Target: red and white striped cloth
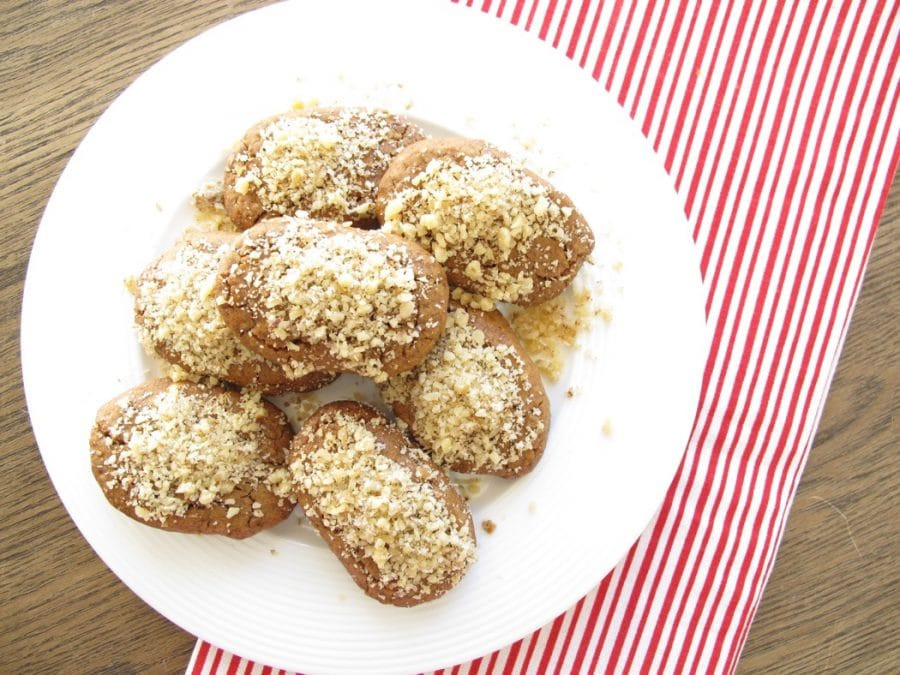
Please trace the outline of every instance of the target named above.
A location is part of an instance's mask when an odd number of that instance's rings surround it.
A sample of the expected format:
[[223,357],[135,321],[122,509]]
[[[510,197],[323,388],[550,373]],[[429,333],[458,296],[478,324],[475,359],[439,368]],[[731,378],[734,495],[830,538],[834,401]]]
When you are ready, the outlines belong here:
[[[680,192],[700,251],[708,317],[714,331],[695,424],[684,459],[655,519],[621,562],[587,597],[538,631],[497,652],[452,668],[452,673],[588,672],[733,672],[767,580],[845,336],[881,211],[900,156],[900,72],[900,5],[889,0],[861,2],[723,2],[587,0],[467,0],[464,4],[519,26],[563,51],[623,105],[656,149]],[[193,673],[277,673],[200,641],[188,669]]]

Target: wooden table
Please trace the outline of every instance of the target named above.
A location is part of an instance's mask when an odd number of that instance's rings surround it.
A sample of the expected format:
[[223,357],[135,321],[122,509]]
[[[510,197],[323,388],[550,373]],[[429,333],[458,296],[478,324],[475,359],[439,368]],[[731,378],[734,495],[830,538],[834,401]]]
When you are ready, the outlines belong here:
[[[22,387],[18,350],[19,309],[30,246],[44,206],[65,163],[94,120],[134,78],[164,54],[212,24],[267,2],[257,1],[227,2],[172,0],[156,3],[48,0],[41,2],[6,2],[2,10],[3,51],[0,74],[0,204],[0,363],[3,367],[0,442],[3,481],[0,490],[0,672],[183,672],[195,639],[151,610],[108,571],[75,529],[48,480],[30,431]],[[778,561],[741,661],[743,672],[886,672],[900,667],[900,639],[897,493],[900,487],[897,458],[898,327],[900,320],[896,287],[900,281],[900,181],[894,182],[862,293],[813,451],[795,502]]]

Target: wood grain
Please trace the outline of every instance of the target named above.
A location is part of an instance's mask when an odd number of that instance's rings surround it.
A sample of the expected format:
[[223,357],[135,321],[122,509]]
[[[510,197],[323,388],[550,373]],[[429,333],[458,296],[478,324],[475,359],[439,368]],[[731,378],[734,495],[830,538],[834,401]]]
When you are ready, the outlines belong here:
[[[0,383],[0,458],[3,474],[0,499],[0,672],[183,673],[195,639],[154,612],[114,577],[83,540],[59,502],[43,468],[29,426],[22,388],[18,348],[19,308],[30,245],[52,187],[77,144],[108,104],[140,73],[173,48],[212,24],[267,2],[229,2],[166,0],[156,3],[46,0],[4,3],[0,68],[0,202],[3,218],[0,228],[0,361],[5,375]],[[895,183],[864,287],[811,458],[794,507],[778,562],[742,659],[743,672],[885,672],[900,664],[897,502],[896,424],[898,377],[897,288],[900,265],[897,224],[900,219],[900,184]]]

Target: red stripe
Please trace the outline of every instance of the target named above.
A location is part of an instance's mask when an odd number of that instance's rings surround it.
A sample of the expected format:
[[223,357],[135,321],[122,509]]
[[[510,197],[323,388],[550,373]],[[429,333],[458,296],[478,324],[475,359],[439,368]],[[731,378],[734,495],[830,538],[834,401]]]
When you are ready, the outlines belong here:
[[226,675],[236,675],[237,671],[241,658],[236,655],[232,655],[228,666],[226,671]]
[[615,571],[614,569],[602,580],[598,587],[592,607],[578,646],[571,670],[574,673],[581,672],[581,668],[585,657],[588,646],[599,616],[599,611],[609,587],[610,580]]
[[524,673],[528,672],[529,665],[536,646],[539,640],[539,635],[542,629],[539,629],[530,636],[527,649],[523,660],[523,664],[520,672]]
[[[675,16],[659,67],[653,79],[653,85],[647,110],[642,125],[642,133],[649,138],[651,126],[662,85],[668,72],[668,68],[671,62],[672,53],[681,29],[687,3],[683,2],[678,2]],[[690,25],[685,35],[685,49],[695,21],[701,3],[694,3],[694,10]],[[639,95],[643,90],[645,81],[652,59],[648,58],[638,89]],[[678,65],[679,71],[685,50],[683,48]],[[637,101],[632,112],[633,117],[636,113]],[[656,149],[658,143],[653,146]]]
[[548,664],[557,640],[558,635],[565,617],[565,613],[558,616],[554,621],[552,625],[546,641],[538,668],[538,673],[546,673]]
[[525,27],[525,31],[530,31],[539,0],[533,0],[529,13]]
[[[728,411],[723,419],[719,435],[712,447],[718,448],[724,440],[727,429],[731,424],[738,395],[742,385],[753,340],[747,340],[740,362],[737,380],[733,385],[729,402],[724,409]],[[791,177],[778,228],[779,233],[783,230],[796,187],[800,167],[807,148],[809,133],[814,114],[810,113],[806,118],[801,144]],[[683,577],[689,553],[692,548],[699,528],[696,517],[692,523],[685,545],[680,552],[673,577],[679,579]],[[832,35],[823,66],[816,82],[813,99],[818,106],[821,92],[831,60],[838,34],[836,30]],[[714,489],[712,478],[716,473],[714,467],[707,474],[695,511],[702,514],[707,512],[706,506],[709,501],[710,492]],[[674,630],[665,643],[662,662],[666,663],[673,646]],[[731,296],[740,265],[735,263],[729,280],[727,295]],[[678,625],[685,608],[684,600],[676,608],[673,625]],[[686,588],[690,588],[696,576],[696,565],[687,576]],[[738,250],[744,245],[749,234],[749,228],[744,228]],[[803,249],[801,256],[801,267],[805,264],[809,254],[808,247]],[[756,303],[754,314],[754,323],[758,318],[758,314],[762,308],[762,301]],[[717,466],[720,458],[720,453],[715,451],[713,464]],[[766,329],[763,333],[764,345],[770,332]],[[779,343],[775,353],[781,354],[783,345]],[[729,352],[733,345],[734,335],[729,338]],[[782,277],[786,274],[787,263],[782,270]],[[704,541],[708,539],[709,531],[704,532]],[[767,399],[768,389],[763,395],[763,400]],[[839,25],[846,10],[842,10]],[[791,233],[792,240],[796,233],[794,229]],[[796,299],[791,296],[791,306]],[[807,73],[811,64],[811,60],[807,65]],[[730,359],[726,356],[725,363],[729,363]],[[764,298],[765,294],[760,294],[759,298]],[[742,301],[746,296],[742,292]],[[788,250],[794,249],[789,245]],[[817,38],[820,31],[816,31]],[[774,311],[770,317],[774,317]]]
[[[878,147],[877,157],[882,154],[891,127],[889,118],[885,125]],[[737,625],[749,624],[749,616],[756,608],[748,602],[741,613],[741,618]],[[770,548],[772,540],[772,533],[776,523],[770,522],[763,550],[769,550],[774,555],[774,549]],[[758,565],[750,586],[762,590],[760,583],[760,577],[764,566]],[[886,88],[892,84],[895,80],[884,78],[878,100],[883,103],[886,93]],[[864,145],[867,149],[873,147],[871,142],[875,129],[875,125],[869,125]],[[873,171],[870,176],[865,196],[859,203],[865,203],[870,196],[875,174]],[[886,198],[886,192],[890,187],[889,181],[885,186],[878,208],[879,214]],[[895,89],[893,100],[889,109],[895,111],[900,90]],[[898,52],[895,48],[892,60],[891,72],[896,69]],[[868,254],[874,234],[874,229],[870,232],[865,249]],[[900,155],[900,144],[895,149],[893,163],[895,167]],[[747,578],[747,568],[751,562],[747,558],[742,566],[742,574]],[[864,214],[864,210],[862,208],[855,228],[858,233]],[[858,166],[857,176],[855,180],[859,180],[865,164],[861,161]],[[733,613],[738,600],[736,596],[729,604],[729,611]],[[740,647],[736,642],[731,649],[732,653]],[[779,501],[783,489],[784,481],[782,481],[779,493]],[[863,268],[861,265],[857,275],[862,276]],[[770,565],[766,570],[766,579],[770,570]],[[852,207],[848,206],[848,212],[852,211]],[[848,199],[848,204],[853,202]],[[739,644],[744,644],[742,639]],[[799,466],[797,472],[799,477],[799,470]],[[733,659],[729,655],[729,660]],[[760,515],[764,512],[760,511]]]
[[[601,12],[603,3],[602,0],[599,0],[597,4],[592,22],[579,64],[581,68],[585,67],[588,54],[591,47]],[[602,48],[598,58],[598,65],[604,54]],[[598,79],[598,75],[592,73],[593,79]],[[590,0],[584,0],[585,4]]]
[[[573,59],[576,47],[581,34],[589,5],[591,0],[582,0],[575,22],[568,46],[566,51],[566,55],[569,59]],[[602,3],[598,1],[598,13]],[[588,47],[592,36],[592,32],[588,39]],[[569,4],[567,0],[566,8],[568,9]]]
[[568,653],[570,644],[582,609],[585,603],[587,595],[578,601],[575,606],[573,611],[571,620],[562,645],[560,651],[560,655],[554,670],[554,675],[560,675],[565,658]]
[[526,638],[522,638],[514,643],[510,646],[503,672],[503,675],[511,675],[523,641]]
[[[685,194],[685,211],[689,214],[693,214],[693,204],[701,175],[710,151],[710,146],[716,126],[716,118],[726,91],[732,85],[731,77],[740,44],[743,38],[751,5],[751,3],[743,3],[742,9],[734,36],[731,40],[731,47],[725,59],[725,70],[717,84],[714,103],[712,108],[713,114],[703,136],[698,157],[698,166],[692,167],[693,173],[689,188]],[[693,128],[688,140],[676,182],[680,184],[689,159],[692,146]],[[747,55],[752,47],[752,41],[758,27],[762,9],[761,7],[751,31],[750,38],[745,48]],[[740,85],[740,79],[744,72],[743,67],[734,86],[736,91]],[[716,160],[720,156],[722,148],[721,141],[716,151]],[[705,267],[701,266],[701,274],[705,276]],[[712,77],[713,68],[711,66],[709,78]],[[695,119],[695,125],[700,117],[699,113]],[[725,125],[726,129],[730,118],[730,114]],[[717,60],[714,54],[713,63]],[[746,67],[746,56],[743,63]]]
[[481,7],[481,11],[484,13],[488,13],[489,12],[492,0],[484,0]]
[[458,664],[453,667],[451,671],[451,675],[458,675],[460,670],[460,665]]
[[[724,551],[732,532],[737,533],[743,530],[752,499],[744,499],[744,506],[739,520],[735,521],[735,514],[745,493],[752,496],[759,477],[760,468],[765,454],[761,446],[753,466],[751,478],[746,491],[742,489],[747,465],[743,464],[727,510],[724,522],[730,524],[730,529],[720,535],[709,568],[714,570],[718,569],[731,570],[739,543],[736,535],[727,562],[723,568],[721,562]],[[712,590],[713,575],[708,574],[700,593],[700,601],[695,607],[688,625],[688,635],[700,635],[701,645],[697,652],[697,657],[702,654],[704,634],[695,632],[708,597]],[[744,452],[749,457],[756,443],[758,433],[768,409],[775,410],[779,408],[784,395],[784,387],[789,365],[792,359],[788,356],[779,395],[773,405],[759,412],[753,424],[750,438],[747,443],[748,450]],[[826,173],[820,184],[824,187],[830,184],[833,164],[844,129],[848,112],[845,106],[838,122],[838,127],[828,160]],[[848,40],[843,51],[826,108],[830,109],[851,44]],[[723,590],[721,584],[713,597],[712,609],[706,623],[707,628],[721,598]],[[823,236],[820,243],[815,262],[810,270],[818,270],[827,237]],[[852,99],[861,62],[858,60],[847,99]],[[816,143],[814,156],[818,155],[825,129],[824,123],[820,128]],[[820,222],[821,203],[817,203],[811,220],[814,224]],[[813,285],[811,279],[805,302],[799,316],[806,314],[808,300],[812,292]],[[800,204],[805,203],[809,186],[812,181],[813,173],[811,169]],[[749,409],[745,408],[736,428],[742,428]],[[688,650],[683,649],[677,667],[683,667]],[[849,32],[850,37],[854,34],[859,18],[857,13]],[[735,435],[729,453],[736,453],[738,440]],[[721,497],[720,495],[713,507],[713,512],[719,512]],[[828,217],[824,222],[829,223],[833,214],[834,201]],[[810,241],[814,235],[815,226],[807,233]],[[750,387],[751,393],[755,388],[755,381]],[[769,476],[771,477],[774,466],[770,468]],[[852,148],[853,136],[848,144]],[[775,425],[774,418],[769,424]],[[739,586],[734,597],[738,596]],[[840,172],[842,179],[844,171]],[[822,302],[826,300],[823,294]],[[788,320],[783,325],[788,326]],[[813,338],[809,339],[811,346]],[[694,565],[699,565],[699,559]],[[830,279],[826,282],[830,285]],[[796,335],[799,336],[799,328]],[[762,361],[761,356],[758,361]]]
[[219,664],[223,654],[223,650],[216,648],[214,653],[214,657],[210,667],[209,671],[212,675],[216,674]]
[[243,675],[250,675],[255,665],[253,661],[247,661],[244,668],[243,673]]
[[[551,23],[557,2],[557,0],[550,0],[538,35],[541,40],[545,40]],[[536,2],[532,11],[536,8]]]
[[[668,1],[664,0],[648,50],[635,92],[634,100],[630,112],[630,117],[635,118],[650,66],[654,58],[660,34],[666,18],[669,5]],[[679,4],[678,15],[683,14],[683,5]],[[666,54],[664,54],[662,59],[666,59]]]
[[[689,487],[684,488],[685,493],[677,499],[677,487],[697,485],[697,475],[702,454],[698,449],[703,447],[712,419],[712,411],[718,407],[724,382],[720,377],[715,384],[710,409],[698,440],[692,440],[691,446],[696,451],[689,453],[692,460],[687,479],[683,479],[688,454],[682,463],[675,481],[667,496],[662,510],[662,514],[669,514],[675,503],[678,508],[673,522],[666,517],[660,517],[649,540],[649,551],[635,581],[635,587],[643,587],[656,549],[661,546],[663,560],[668,560],[675,547],[674,537],[684,517],[687,504],[686,493]],[[719,320],[716,325],[704,379],[704,388],[698,408],[702,410],[711,379],[711,372],[717,360],[719,350],[723,343],[724,320]],[[800,47],[793,53],[786,78],[787,84],[782,91],[779,110],[783,110],[787,100],[801,50],[808,32],[812,9],[809,9],[800,32]],[[762,177],[766,175],[768,164],[780,126],[776,126],[770,135],[766,153],[766,160],[760,172],[760,178],[757,184],[757,197],[762,187]],[[648,597],[653,598],[662,593],[660,586],[664,565],[660,563],[652,581]],[[649,651],[655,651],[665,622],[658,617],[650,641]],[[788,129],[793,127],[808,69],[803,74]],[[693,541],[698,524],[694,522],[687,535],[683,548],[684,553]],[[732,333],[726,346],[724,362],[728,363],[734,344],[734,337]],[[664,596],[661,612],[665,617],[672,603],[672,596]],[[754,197],[746,222],[753,222],[755,208],[759,199]],[[650,607],[649,603],[645,608],[640,623],[642,633]],[[726,293],[726,300],[733,297],[733,276],[731,286]],[[775,233],[777,241],[772,247],[776,251],[781,234],[780,230]],[[744,296],[739,302],[738,316],[742,314]],[[815,33],[813,51],[821,28],[821,24]],[[769,258],[769,270],[774,263],[775,256]],[[760,239],[752,254],[755,259]],[[714,476],[714,470],[708,470],[707,475]],[[727,305],[721,316],[727,316]],[[771,277],[767,273],[763,278],[767,281]],[[672,588],[678,587],[673,578]],[[778,115],[776,119],[780,121],[784,116]],[[733,269],[737,271],[740,266],[736,264]],[[741,382],[736,382],[735,387],[739,388]],[[765,216],[761,222],[767,222]],[[782,165],[778,164],[779,173]],[[708,491],[708,485],[703,491]]]
[[[625,102],[635,70],[637,61],[639,57],[643,43],[655,6],[655,2],[649,2],[644,4],[644,14],[638,29],[638,33],[628,62],[622,84],[617,99],[619,104],[623,106]],[[652,55],[652,51],[656,40],[655,37],[648,53],[648,60]],[[662,22],[660,21],[657,26],[657,35]],[[623,33],[623,43],[625,36]]]
[[201,673],[211,646],[208,642],[201,640],[192,671],[192,675],[200,675]]
[[[685,58],[690,47],[690,37],[693,33],[702,3],[695,1],[693,12],[687,28],[670,87],[663,107],[658,130],[653,143],[654,149],[658,150],[661,142],[661,138],[677,86],[680,81]],[[664,77],[658,77],[653,96],[653,106],[648,113],[648,121],[652,116],[658,94],[658,91],[664,81]],[[708,29],[719,3],[714,3],[704,27],[704,40],[708,33]],[[688,86],[683,100],[688,100],[693,89],[694,77],[689,75]],[[670,172],[672,163],[668,156],[664,161],[664,167]],[[670,153],[674,154],[672,147],[677,146],[677,137],[669,147]],[[678,133],[680,127],[676,127],[674,132]],[[673,48],[675,41],[670,38]],[[698,53],[702,52],[702,46]],[[701,45],[706,43],[701,41]]]
[[517,25],[520,19],[521,14],[524,3],[524,0],[516,0],[516,4],[514,8],[513,13],[510,20],[511,23]]
[[559,44],[564,25],[566,23],[571,3],[571,0],[566,0],[553,42],[552,43],[553,47],[557,48]]
[[273,669],[269,666],[264,666],[262,670],[261,675],[271,675]]
[[493,675],[495,666],[499,656],[500,651],[499,650],[490,655],[486,671],[486,675]]
[[612,83],[620,56],[624,47],[628,34],[636,6],[636,3],[632,3],[629,8],[621,34],[611,63],[609,72],[605,86],[607,90],[611,91]]
[[479,671],[482,661],[482,657],[478,657],[471,662],[469,670],[467,675],[477,675]]
[[[693,97],[695,85],[700,76],[700,70],[706,51],[712,28],[718,15],[718,10],[725,4],[725,15],[721,25],[726,27],[732,6],[732,3],[714,3],[705,23],[698,48],[690,70],[687,75],[688,83],[677,115],[672,138],[666,155],[665,166],[670,173],[678,146],[682,131],[686,126],[686,115]],[[724,30],[720,28],[719,37],[714,48],[712,63],[715,63]],[[709,83],[710,69],[700,95],[700,101],[704,100]],[[695,115],[691,133],[693,135],[699,115]],[[678,81],[673,81],[673,91],[676,87]],[[663,117],[667,116],[667,110]]]
[[497,19],[501,17],[504,9],[505,8],[506,0],[500,0],[497,11],[496,15]]
[[[595,80],[599,80],[600,70],[607,56],[610,43],[618,20],[622,5],[621,0],[614,0],[613,8],[597,57],[595,64],[592,71],[592,76]],[[606,85],[605,89],[609,89],[609,85]],[[588,48],[586,47],[586,54]]]

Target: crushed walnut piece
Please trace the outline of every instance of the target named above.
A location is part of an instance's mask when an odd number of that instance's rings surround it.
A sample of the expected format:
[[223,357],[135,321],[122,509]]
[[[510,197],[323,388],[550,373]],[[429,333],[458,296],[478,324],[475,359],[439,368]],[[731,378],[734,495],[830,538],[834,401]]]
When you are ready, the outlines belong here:
[[541,416],[540,408],[528,410],[522,395],[522,386],[529,386],[524,364],[512,345],[490,344],[481,330],[470,324],[469,315],[464,309],[458,308],[449,313],[444,334],[424,362],[414,369],[391,377],[381,389],[388,404],[409,400],[414,416],[411,426],[415,435],[429,451],[432,458],[438,465],[451,466],[459,462],[470,462],[477,474],[479,468],[500,468],[514,464],[533,447],[545,424],[543,420],[529,423],[529,417]]
[[481,525],[484,531],[489,535],[494,533],[497,527],[494,521],[488,519],[481,521]]
[[105,442],[112,451],[105,461],[112,482],[125,490],[137,516],[144,520],[165,522],[169,516],[183,516],[191,506],[209,506],[215,503],[227,506],[227,518],[232,518],[241,512],[233,499],[227,497],[239,484],[264,485],[279,497],[293,499],[287,469],[266,459],[260,451],[267,441],[265,429],[258,421],[267,415],[259,393],[242,394],[237,405],[227,392],[197,396],[173,384],[135,407],[127,394],[117,402],[122,414],[106,435]]
[[611,436],[613,432],[612,422],[610,418],[605,418],[601,429],[602,433],[606,436]]
[[[323,525],[342,539],[347,549],[357,557],[371,559],[378,571],[377,575],[369,574],[369,584],[376,588],[396,587],[406,594],[427,594],[430,589],[451,579],[455,585],[475,559],[475,540],[469,521],[457,522],[428,480],[433,469],[424,464],[413,473],[409,468],[382,454],[383,447],[371,430],[351,416],[336,411],[329,423],[315,430],[318,446],[314,451],[301,453],[289,466],[297,489],[309,496],[312,506],[307,509],[321,518]],[[409,447],[404,450],[418,458],[422,453],[415,448]],[[368,424],[386,424],[387,420],[377,419]]]

